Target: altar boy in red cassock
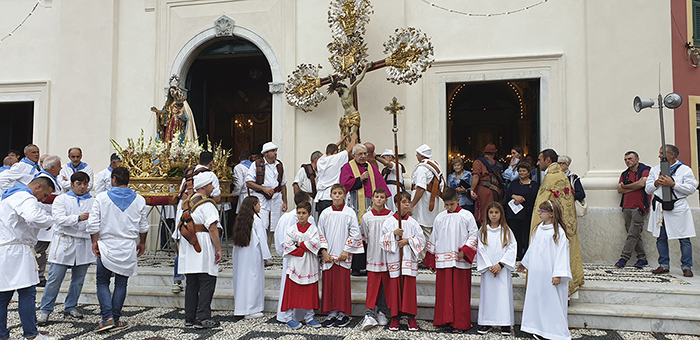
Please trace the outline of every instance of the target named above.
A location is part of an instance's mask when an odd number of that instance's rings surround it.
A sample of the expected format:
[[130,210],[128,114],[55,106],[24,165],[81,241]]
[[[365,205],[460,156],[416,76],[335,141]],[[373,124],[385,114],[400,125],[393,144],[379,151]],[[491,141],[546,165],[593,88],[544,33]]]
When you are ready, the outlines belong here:
[[352,262],[352,254],[360,254],[364,252],[362,240],[356,215],[352,209],[345,205],[346,193],[345,187],[341,184],[334,184],[331,189],[331,198],[334,204],[322,212],[319,218],[318,225],[320,236],[323,274],[322,283],[322,312],[329,314],[322,324],[325,327],[335,326],[340,327],[346,326],[350,321],[349,315],[352,311],[350,277],[350,269]]
[[[307,310],[304,321],[308,326],[316,328],[322,325],[313,319],[313,313],[308,311],[319,308],[318,284],[319,276],[319,270],[317,253],[320,247],[320,239],[317,227],[308,222],[312,206],[307,202],[301,202],[297,207],[297,215],[299,222],[286,230],[284,246],[284,255],[288,260],[285,286],[282,303],[281,310],[298,309]],[[288,326],[293,329],[301,327],[300,320],[292,320],[287,321]]]
[[395,196],[395,204],[400,207],[401,215],[401,229],[399,229],[399,216],[397,212],[385,221],[382,228],[382,247],[386,254],[390,278],[387,301],[391,310],[392,318],[389,329],[395,331],[399,329],[399,319],[400,313],[408,316],[408,330],[417,331],[418,327],[415,317],[417,313],[417,301],[416,278],[418,271],[418,260],[421,252],[425,247],[425,239],[419,223],[410,216],[411,208],[411,194],[405,191]]
[[471,273],[472,263],[477,251],[477,240],[478,228],[472,213],[460,207],[458,194],[454,189],[448,188],[443,191],[442,197],[446,210],[440,213],[434,221],[432,233],[427,245],[427,252],[423,263],[436,271],[436,296],[434,320],[434,326],[449,324],[455,332],[460,333],[471,328],[471,310],[470,306],[471,286]]

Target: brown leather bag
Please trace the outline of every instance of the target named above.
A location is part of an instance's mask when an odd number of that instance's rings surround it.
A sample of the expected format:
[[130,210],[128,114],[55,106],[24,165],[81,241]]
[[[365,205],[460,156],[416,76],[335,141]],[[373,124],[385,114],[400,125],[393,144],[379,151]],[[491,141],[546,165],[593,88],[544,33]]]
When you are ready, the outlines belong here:
[[[256,160],[256,183],[262,186],[264,182],[265,178],[265,160],[261,158],[261,159]],[[278,186],[274,188],[273,194],[281,191],[282,186],[281,184],[284,176],[283,171],[284,173],[283,165],[281,161],[277,160],[278,161],[277,165],[278,177]],[[268,195],[265,191],[261,190],[254,190],[257,192],[262,194],[268,200],[272,199],[272,195]]]
[[[186,169],[183,176],[185,180],[185,182],[180,191],[177,197],[183,201],[182,206],[183,213],[177,227],[181,234],[194,248],[197,253],[202,252],[196,234],[195,225],[191,217],[191,212],[195,206],[190,201],[190,199],[194,193],[193,182],[193,177],[198,174],[203,172],[212,171],[205,167],[204,167],[196,170],[190,168]],[[197,206],[202,203],[205,203],[201,200],[198,200]],[[210,201],[216,205],[214,201],[210,199],[206,201]]]

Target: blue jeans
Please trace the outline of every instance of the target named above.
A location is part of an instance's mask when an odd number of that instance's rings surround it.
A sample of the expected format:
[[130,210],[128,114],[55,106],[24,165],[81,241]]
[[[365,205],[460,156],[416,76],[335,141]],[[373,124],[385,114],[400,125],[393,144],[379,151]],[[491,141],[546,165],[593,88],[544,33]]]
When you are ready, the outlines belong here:
[[[19,315],[23,330],[23,336],[26,338],[34,337],[38,335],[38,331],[36,327],[37,319],[36,321],[35,306],[36,289],[35,286],[31,286],[17,290],[19,296],[18,307]],[[7,327],[8,306],[15,290],[0,292],[0,340],[9,337],[10,333]]]
[[[104,322],[111,318],[117,323],[121,315],[121,311],[126,297],[128,277],[117,274],[104,267],[100,258],[97,259],[96,282],[96,288],[98,300],[100,305],[102,320]],[[109,287],[112,275],[115,277],[114,290],[113,295]]]
[[[667,232],[666,234],[665,223],[661,228],[659,236],[657,239],[656,244],[659,255],[658,264],[665,269],[670,269],[670,259]],[[682,238],[684,239],[679,239],[681,251],[681,269],[690,269],[692,266],[692,246],[690,238]]]
[[65,299],[64,311],[69,312],[76,309],[79,297],[81,293],[84,281],[89,264],[85,264],[76,266],[71,266],[52,263],[49,270],[49,275],[45,290],[41,300],[41,311],[45,314],[50,314],[54,309],[56,299],[67,270],[71,267],[71,281],[68,293]]
[[184,274],[178,274],[178,269],[179,255],[176,254],[176,256],[174,264],[174,273],[173,282],[178,281],[182,282],[185,278]]

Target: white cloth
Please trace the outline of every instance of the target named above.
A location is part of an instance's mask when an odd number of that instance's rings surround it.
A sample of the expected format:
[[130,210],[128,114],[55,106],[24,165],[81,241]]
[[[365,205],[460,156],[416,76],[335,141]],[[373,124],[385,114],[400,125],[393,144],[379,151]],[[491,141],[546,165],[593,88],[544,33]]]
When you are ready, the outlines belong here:
[[[425,190],[421,198],[414,207],[412,217],[416,219],[421,226],[428,227],[432,227],[434,219],[438,215],[439,207],[439,200],[437,197],[433,211],[430,211],[429,206],[432,194],[427,189],[428,185],[435,176],[435,172],[427,162],[430,162],[436,165],[440,169],[438,164],[432,160],[424,159],[423,161],[417,164],[412,173],[412,183],[417,188],[421,188]],[[412,198],[415,197],[416,190],[413,190],[412,194]],[[440,186],[441,191],[444,184],[442,180]],[[442,170],[438,173],[442,175]]]
[[[63,192],[67,192],[71,190],[71,184],[70,177],[76,172],[70,167],[70,163],[64,163],[57,178],[60,186],[62,188]],[[93,189],[94,183],[94,174],[93,170],[90,166],[86,164],[85,168],[78,170],[87,173],[90,179],[88,185],[88,192]]]
[[384,272],[388,271],[388,267],[386,258],[386,254],[382,248],[381,244],[383,235],[382,230],[383,224],[387,218],[391,218],[393,216],[390,212],[386,214],[382,215],[372,209],[363,215],[360,227],[362,238],[366,243],[366,270],[373,272]]
[[[262,193],[260,193],[250,189],[249,194],[259,198],[261,206],[261,215],[265,228],[273,232],[282,213],[282,192],[276,192],[269,201]],[[266,187],[275,188],[280,185],[284,186],[288,183],[284,175],[281,182],[278,181],[278,175],[277,164],[281,161],[277,160],[271,164],[264,160],[265,172],[262,186]],[[252,163],[246,176],[246,182],[251,182],[255,183],[256,179],[256,174],[257,168],[256,163]],[[283,165],[282,167],[283,173],[287,173]],[[265,211],[269,212],[266,215]]]
[[[480,297],[478,316],[478,324],[492,326],[514,326],[514,313],[512,279],[511,273],[515,268],[517,248],[516,240],[512,231],[508,230],[509,241],[507,246],[503,247],[502,236],[503,229],[500,225],[496,228],[485,227],[487,231],[485,243],[479,236],[477,254],[477,271],[481,272]],[[496,277],[487,269],[491,266],[498,264],[499,262],[505,264]]]
[[[179,230],[175,230],[172,237],[179,239],[178,244],[179,253],[178,260],[178,274],[190,274],[205,273],[212,276],[218,276],[219,270],[219,265],[215,263],[215,259],[216,249],[208,232],[197,232],[196,235],[202,252],[197,253],[194,248],[184,237],[180,237]],[[214,204],[207,202],[198,206],[191,214],[194,224],[202,224],[207,231],[215,223],[217,228],[221,229],[219,223],[219,212]],[[194,196],[200,195],[202,194],[195,194]],[[220,236],[222,231],[219,231]]]
[[92,245],[90,236],[87,232],[88,224],[88,220],[79,221],[79,216],[84,213],[90,213],[95,200],[93,197],[82,201],[78,204],[77,198],[66,194],[56,197],[52,205],[52,215],[55,221],[53,237],[48,253],[48,262],[69,266],[76,266],[93,263],[97,260],[92,250]]
[[438,269],[455,267],[461,269],[471,269],[473,265],[464,259],[457,256],[461,248],[467,246],[476,250],[477,242],[478,227],[471,212],[465,209],[458,208],[458,212],[450,213],[446,210],[440,213],[436,218],[430,238],[427,244],[427,251],[431,253],[435,256],[435,264]]
[[[279,220],[274,233],[276,251],[280,256],[284,255],[284,245],[287,229],[294,226],[298,221],[295,209],[282,215]],[[301,320],[304,316],[305,312],[294,312],[294,310],[302,311],[303,310],[294,309],[285,311],[281,311],[281,304],[283,300],[283,296],[286,280],[286,276],[288,259],[284,257],[282,267],[279,297],[277,309],[277,320],[281,322],[285,323],[291,320]],[[313,216],[309,216],[309,223],[316,225]]]
[[112,187],[111,182],[111,176],[112,172],[107,168],[99,172],[95,180],[94,187],[96,195],[100,193],[108,191]]
[[29,184],[34,177],[40,170],[38,170],[33,166],[24,162],[17,162],[8,170],[4,171],[0,173],[0,192],[8,189],[15,185],[18,181],[24,184]]
[[[306,171],[302,166],[297,173],[296,175],[293,183],[298,185],[301,191],[303,191],[310,194],[313,192],[311,181],[307,176]],[[313,173],[316,173],[315,169]]]
[[[391,195],[386,204],[386,208],[394,212],[397,210],[393,198],[396,197],[397,192],[397,188],[395,184],[387,184],[388,189],[389,188]],[[396,180],[397,176],[395,162],[391,162],[390,173],[385,176],[384,175],[385,181]],[[404,185],[404,180],[403,175],[398,175],[400,185]],[[402,174],[405,170],[403,164],[400,164],[400,168],[404,171],[401,172]]]
[[420,224],[412,217],[402,221],[403,239],[409,239],[408,244],[403,247],[403,260],[400,256],[398,245],[398,236],[394,235],[394,231],[398,228],[398,220],[395,213],[392,217],[385,220],[382,227],[382,248],[386,254],[387,264],[389,272],[391,278],[396,278],[402,275],[406,275],[416,277],[418,273],[418,261],[422,251],[425,246],[425,239]]
[[42,228],[46,228],[54,224],[54,218],[44,210],[34,196],[23,191],[12,195],[0,202],[0,292],[10,291],[28,287],[39,283],[37,264],[33,247],[36,243],[38,230]]
[[102,264],[112,272],[125,276],[137,276],[137,253],[136,246],[142,233],[147,233],[150,228],[147,217],[149,211],[144,198],[138,194],[127,209],[121,211],[110,199],[106,191],[96,196],[88,221],[88,234],[98,234],[98,244],[101,255]]
[[[528,333],[536,334],[551,340],[570,340],[571,336],[568,327],[568,283],[572,277],[569,262],[569,242],[565,235],[565,230],[559,226],[559,237],[556,245],[553,240],[554,230],[553,225],[539,224],[533,231],[529,247],[521,262],[528,270],[527,285],[522,315],[521,330]],[[553,285],[551,279],[555,277],[560,277],[561,281],[557,286]]]
[[233,261],[234,309],[234,315],[247,315],[262,312],[264,308],[265,287],[264,264],[264,259],[269,259],[271,256],[267,243],[267,235],[261,219],[255,215],[251,232],[250,244],[246,247],[242,247],[234,246],[232,255]]
[[249,168],[244,165],[240,163],[234,167],[234,177],[236,180],[233,191],[232,192],[232,196],[238,196],[238,201],[236,209],[236,214],[238,214],[240,210],[241,205],[243,201],[248,195],[248,190],[246,184],[246,178]]
[[315,197],[315,202],[322,200],[330,200],[331,188],[334,184],[339,183],[339,180],[342,167],[348,162],[348,152],[344,150],[333,155],[324,155],[317,160],[317,176],[316,180],[317,188],[317,194]]
[[218,182],[218,179],[214,173],[210,171],[200,173],[194,176],[193,179],[193,190],[197,190],[204,187],[209,184],[211,183],[213,185],[214,181]]
[[[696,237],[695,227],[692,216],[691,211],[686,198],[695,192],[698,185],[691,168],[685,165],[680,165],[672,177],[676,185],[672,189],[678,199],[674,204],[673,210],[667,211],[663,210],[660,203],[656,202],[651,202],[652,206],[650,210],[648,224],[648,231],[652,232],[654,237],[659,237],[661,226],[659,223],[663,218],[668,239],[679,239],[692,237]],[[654,183],[659,177],[661,167],[657,165],[652,168],[646,180],[645,190],[647,194],[655,195],[662,199],[662,187],[655,188]]]
[[[329,207],[322,212],[319,218],[318,226],[321,243],[321,247],[326,249],[333,262],[322,264],[322,270],[330,270],[333,264],[337,264],[346,269],[350,269],[352,264],[352,254],[359,254],[364,253],[362,242],[362,238],[355,212],[345,204],[341,211],[336,211],[334,206]],[[346,260],[341,262],[338,259],[343,251],[350,253]]]
[[[284,247],[284,256],[288,259],[285,274],[294,282],[301,285],[306,285],[314,283],[319,280],[319,266],[318,253],[320,249],[320,238],[317,227],[311,224],[305,232],[301,233],[296,224],[285,229],[286,233]],[[295,243],[304,243],[304,246],[310,251],[305,251],[302,257],[288,255],[296,249]]]

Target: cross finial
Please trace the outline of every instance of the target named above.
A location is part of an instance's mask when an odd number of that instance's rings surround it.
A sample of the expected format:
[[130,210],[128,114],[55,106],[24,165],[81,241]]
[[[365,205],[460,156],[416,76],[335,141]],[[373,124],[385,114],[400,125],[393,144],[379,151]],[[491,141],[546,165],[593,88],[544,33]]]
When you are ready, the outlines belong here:
[[399,103],[396,97],[393,97],[392,101],[389,105],[383,109],[391,114],[396,115],[400,113],[400,112],[406,108],[403,105]]

